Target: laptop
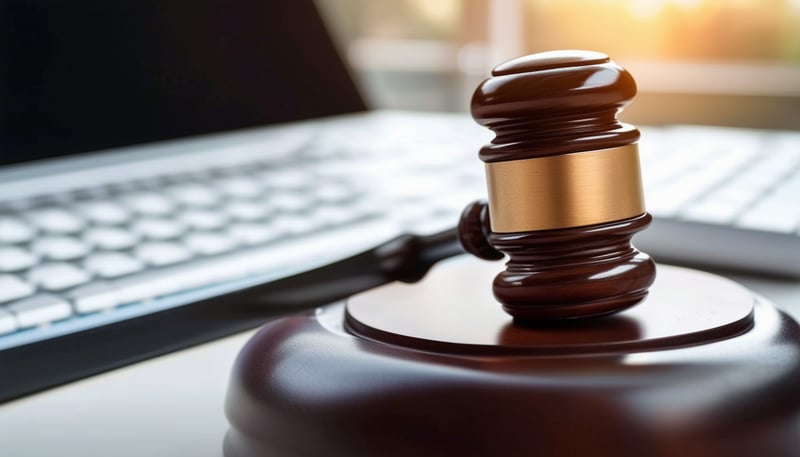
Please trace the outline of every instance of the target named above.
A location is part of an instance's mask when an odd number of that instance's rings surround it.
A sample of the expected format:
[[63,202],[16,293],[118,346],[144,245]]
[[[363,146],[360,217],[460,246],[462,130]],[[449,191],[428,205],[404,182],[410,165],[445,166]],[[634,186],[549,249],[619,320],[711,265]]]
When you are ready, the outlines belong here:
[[[60,2],[4,0],[7,12],[3,29],[6,70],[0,148],[0,375],[0,402],[254,327],[290,310],[267,306],[246,292],[252,287],[295,276],[369,249],[402,233],[432,233],[453,226],[463,205],[484,194],[482,168],[474,154],[492,135],[461,114],[375,112],[368,110],[347,64],[342,60],[313,2],[213,1]],[[652,253],[671,241],[661,232],[644,249]],[[791,246],[797,235],[766,236]],[[708,231],[708,225],[688,225],[671,215],[663,219]],[[791,265],[799,257],[779,247]],[[678,242],[691,237],[680,231]]]
[[[393,116],[367,113],[364,101],[312,1],[266,2],[257,0],[213,1],[56,2],[7,0],[3,39],[7,65],[0,137],[0,315],[0,401],[259,325],[282,310],[242,311],[243,297],[214,300],[250,286],[301,272],[367,249],[398,234],[397,217],[387,222],[376,184],[336,170],[351,165],[381,129],[395,137]],[[406,194],[406,219],[427,217]],[[383,170],[398,164],[392,157],[383,157]],[[348,152],[330,142],[354,145]],[[378,166],[377,162],[364,160],[362,166]]]

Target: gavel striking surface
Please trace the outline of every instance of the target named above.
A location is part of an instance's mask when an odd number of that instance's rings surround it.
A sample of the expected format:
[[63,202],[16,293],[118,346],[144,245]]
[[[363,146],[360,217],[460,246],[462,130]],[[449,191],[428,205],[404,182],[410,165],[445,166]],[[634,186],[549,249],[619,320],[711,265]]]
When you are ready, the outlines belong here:
[[345,325],[350,333],[365,339],[426,351],[468,355],[532,355],[545,356],[653,351],[707,343],[736,336],[745,332],[753,326],[754,300],[751,294],[740,285],[720,277],[692,270],[673,267],[662,267],[663,277],[641,304],[607,318],[565,323],[547,323],[536,326],[515,325],[494,301],[488,288],[482,285],[496,270],[496,265],[485,263],[439,270],[427,280],[415,285],[396,284],[355,296],[346,301]]

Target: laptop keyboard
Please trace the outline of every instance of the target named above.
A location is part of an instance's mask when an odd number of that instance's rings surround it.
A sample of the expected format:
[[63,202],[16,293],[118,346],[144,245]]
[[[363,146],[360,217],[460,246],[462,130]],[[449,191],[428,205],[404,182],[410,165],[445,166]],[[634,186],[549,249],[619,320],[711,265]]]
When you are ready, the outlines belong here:
[[643,128],[640,146],[647,209],[655,218],[652,227],[636,236],[636,245],[660,260],[800,278],[800,133],[697,126],[675,126],[655,129]]
[[[289,182],[287,178],[298,173],[289,174],[279,168],[266,168],[251,170],[221,170],[215,173],[132,184],[123,189],[97,189],[73,195],[64,195],[47,202],[30,202],[20,205],[27,208],[5,212],[0,219],[0,303],[7,303],[0,313],[0,331],[7,333],[85,314],[99,312],[177,291],[244,276],[251,267],[229,262],[223,263],[213,272],[190,267],[199,261],[268,244],[282,238],[296,237],[328,227],[350,224],[376,216],[372,208],[362,205],[364,194],[356,185],[338,178],[320,177]],[[153,281],[151,277],[154,270],[165,280]]]
[[744,228],[789,233],[796,233],[800,224],[800,203],[797,199],[800,191],[800,133],[774,133],[767,135],[752,131],[718,128],[674,127],[648,133],[641,142],[644,177],[648,190],[648,209],[661,217],[676,217],[713,224],[731,224]]
[[[321,229],[327,225],[342,225],[373,216],[370,211],[355,204],[362,195],[355,186],[333,179],[314,182],[321,187],[284,186],[278,191],[270,184],[269,172],[279,174],[279,170],[272,169],[260,174],[228,171],[218,176],[195,176],[164,182],[144,182],[125,190],[97,189],[90,195],[61,196],[57,201],[43,203],[31,202],[29,208],[3,214],[0,225],[0,302],[8,303],[0,313],[0,333],[20,331],[79,315],[98,312],[177,291],[244,275],[246,270],[226,263],[227,271],[206,272],[169,269],[174,265],[187,266],[199,260],[265,244],[282,237],[290,237]],[[351,204],[351,212],[314,211],[326,202]],[[162,276],[173,280],[151,281],[150,273],[158,270]],[[267,202],[258,197],[265,192],[273,193]]]
[[[153,177],[97,186],[84,186],[69,192],[8,201],[0,205],[0,359],[12,349],[23,347],[35,356],[38,343],[77,334],[88,335],[78,347],[91,343],[94,329],[148,315],[305,271],[365,250],[404,232],[431,233],[454,225],[463,206],[484,194],[483,168],[476,157],[479,146],[492,136],[464,116],[388,114],[363,120],[323,123],[290,153],[252,161],[181,172],[160,169]],[[655,217],[654,225],[636,238],[636,245],[657,259],[800,276],[800,134],[679,126],[642,129],[641,151],[648,209]],[[54,380],[22,380],[6,394],[1,385],[16,375],[6,362],[0,381],[0,400],[54,384]],[[60,382],[101,370],[101,363],[86,362],[74,376],[55,376]],[[59,344],[51,344],[49,356],[58,357]],[[142,338],[129,334],[134,346]],[[121,365],[121,359],[103,366]]]
[[[113,184],[7,203],[0,211],[0,350],[115,321],[117,315],[127,317],[160,309],[158,301],[167,296],[171,307],[181,303],[173,298],[189,291],[196,300],[205,288],[208,295],[286,276],[369,248],[406,230],[426,234],[455,224],[460,207],[481,194],[482,170],[471,149],[450,145],[433,150],[407,136],[380,130],[391,125],[374,119],[370,132],[339,134],[340,126],[332,128],[333,135],[317,132],[296,153],[281,161],[265,160],[229,168],[224,167]],[[453,121],[435,117],[439,122],[429,131],[418,131],[419,139],[434,138],[453,131]],[[374,147],[373,135],[384,140],[383,151],[364,151],[364,144]]]

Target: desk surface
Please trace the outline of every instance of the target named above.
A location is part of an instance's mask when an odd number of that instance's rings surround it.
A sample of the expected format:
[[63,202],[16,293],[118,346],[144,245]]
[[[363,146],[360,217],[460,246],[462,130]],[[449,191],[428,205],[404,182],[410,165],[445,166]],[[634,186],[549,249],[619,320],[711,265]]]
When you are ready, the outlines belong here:
[[222,455],[221,444],[227,425],[223,412],[224,396],[232,364],[239,350],[251,335],[251,331],[133,365],[8,403],[0,406],[0,455],[12,457],[89,457],[102,456],[217,457]]
[[[251,331],[100,375],[12,402],[0,406],[0,455],[12,457],[79,456],[85,457],[110,456],[120,457],[150,455],[164,457],[218,457],[222,455],[221,444],[227,425],[223,412],[224,397],[231,366],[239,350],[251,335]],[[748,286],[756,293],[765,296],[800,321],[800,281],[736,275],[726,275]]]

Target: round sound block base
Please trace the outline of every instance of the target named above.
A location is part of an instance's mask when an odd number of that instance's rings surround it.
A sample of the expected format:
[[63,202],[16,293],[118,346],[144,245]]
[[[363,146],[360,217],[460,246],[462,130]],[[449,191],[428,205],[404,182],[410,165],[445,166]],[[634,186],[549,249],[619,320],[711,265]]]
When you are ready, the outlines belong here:
[[225,410],[231,425],[224,446],[226,457],[395,456],[543,456],[686,457],[701,456],[732,457],[758,455],[797,457],[800,438],[800,327],[773,306],[726,279],[696,271],[660,266],[658,279],[643,303],[615,315],[585,321],[535,327],[515,325],[492,297],[489,285],[499,265],[464,258],[436,267],[421,284],[384,286],[307,315],[288,318],[267,325],[242,349],[231,378]]
[[718,276],[694,270],[664,266],[660,268],[658,279],[642,302],[617,314],[603,317],[538,323],[515,323],[494,298],[488,281],[497,273],[498,264],[460,259],[447,267],[435,270],[425,281],[412,285],[397,283],[351,297],[347,302],[345,319],[347,330],[365,339],[421,350],[468,355],[576,355],[594,353],[624,353],[659,350],[709,342],[732,337],[747,331],[753,324],[754,297],[749,291],[738,284]]

